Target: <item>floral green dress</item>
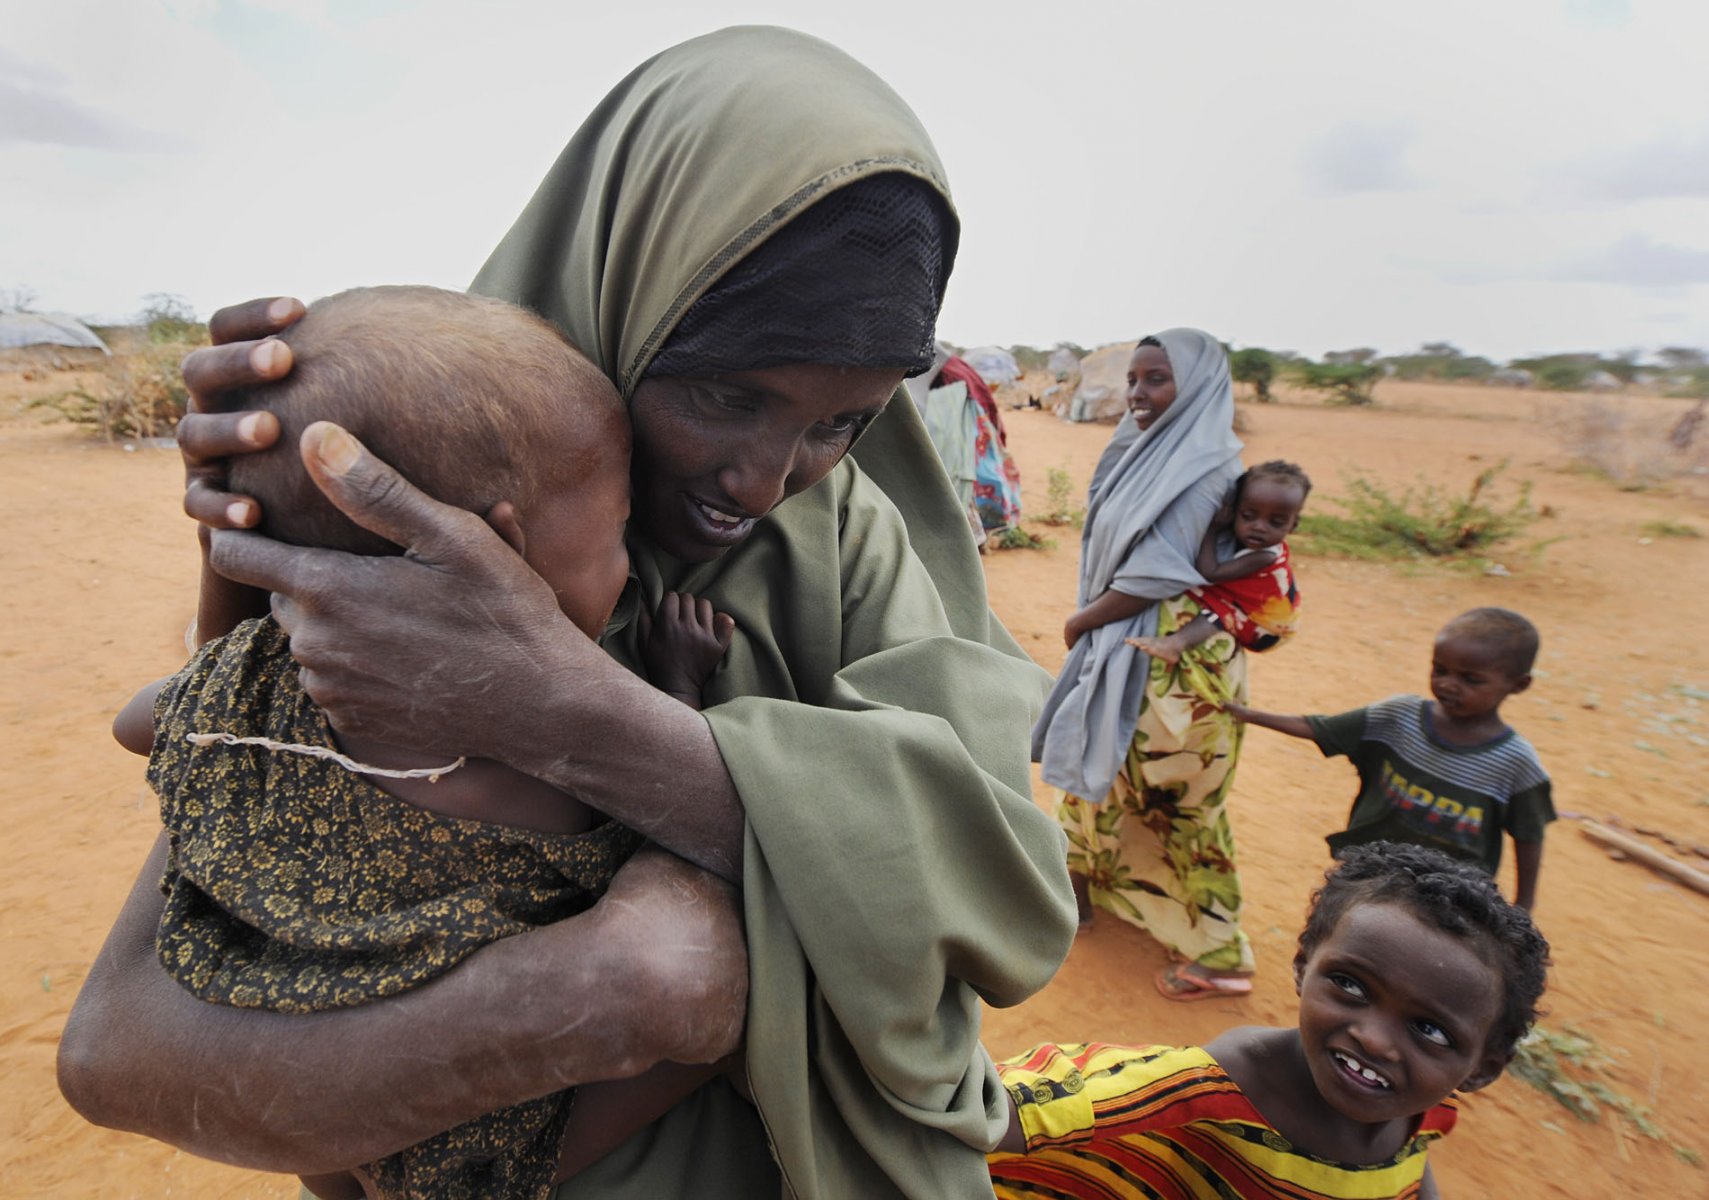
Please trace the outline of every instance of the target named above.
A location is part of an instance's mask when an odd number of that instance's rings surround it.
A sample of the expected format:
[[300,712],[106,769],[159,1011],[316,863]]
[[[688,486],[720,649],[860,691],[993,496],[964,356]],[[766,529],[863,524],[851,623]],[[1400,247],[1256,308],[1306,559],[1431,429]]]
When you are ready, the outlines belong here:
[[[1057,816],[1069,839],[1069,870],[1089,879],[1092,903],[1142,928],[1182,959],[1212,970],[1250,972],[1255,968],[1250,943],[1240,927],[1242,896],[1227,806],[1244,727],[1218,706],[1218,701],[1247,699],[1245,658],[1241,647],[1225,631],[1187,652],[1178,665],[1151,660],[1149,681],[1125,761],[1102,805],[1062,792]],[[1159,636],[1186,625],[1201,610],[1198,601],[1184,595],[1159,603]]]

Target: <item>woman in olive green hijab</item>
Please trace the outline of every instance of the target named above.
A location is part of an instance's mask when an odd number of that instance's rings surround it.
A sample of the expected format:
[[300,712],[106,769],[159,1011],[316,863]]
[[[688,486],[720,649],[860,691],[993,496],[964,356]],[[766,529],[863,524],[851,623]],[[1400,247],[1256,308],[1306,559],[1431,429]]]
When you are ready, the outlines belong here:
[[[230,530],[253,523],[252,502],[220,491],[217,460],[268,438],[230,413],[188,421],[182,440],[193,469],[187,508],[215,528],[209,562],[225,577],[270,590],[311,695],[346,724],[396,741],[497,758],[576,794],[670,850],[737,883],[749,958],[746,1065],[757,1112],[718,1080],[563,1186],[563,1197],[988,1195],[984,1156],[1006,1127],[1006,1096],[978,1039],[980,1001],[1011,1005],[1043,986],[1065,955],[1074,924],[1060,832],[1030,802],[1027,734],[1048,682],[992,619],[967,526],[911,403],[888,403],[907,371],[925,366],[957,232],[939,162],[915,116],[882,81],[829,45],[788,31],[746,27],[698,38],[642,64],[587,119],[474,286],[543,311],[601,365],[629,399],[636,435],[633,618],[608,639],[609,658],[569,628],[513,555],[409,487],[338,430],[305,445],[305,461],[336,503],[410,552],[354,565]],[[236,1022],[213,1037],[136,965],[90,980],[98,1001],[118,989],[148,989],[154,1015],[146,1054],[129,1045],[126,1076],[94,1015],[67,1035],[97,1081],[82,1096],[103,1120],[225,1158],[309,1173],[368,1159],[483,1110],[587,1079],[627,1074],[673,1052],[646,1038],[660,1018],[639,996],[626,1013],[572,953],[612,953],[576,931],[614,918],[596,911],[487,949],[409,1000],[316,1016],[314,1033]],[[737,636],[697,715],[638,681],[637,621],[668,589],[695,593],[736,619]],[[262,345],[220,345],[185,370],[205,406],[224,388],[289,370]],[[599,1022],[621,1055],[550,1040],[529,1022],[547,994],[563,1023]],[[236,1077],[273,1082],[288,1064],[320,1081],[312,1101],[252,1103]],[[184,1095],[221,1081],[223,1137],[213,1145]],[[295,317],[277,305],[228,315],[229,336],[253,337]],[[485,964],[512,943],[530,942],[529,975],[503,974]],[[148,1099],[101,1107],[91,1099],[151,1072]],[[219,633],[231,593],[211,588],[202,632]],[[399,712],[398,694],[438,700]]]

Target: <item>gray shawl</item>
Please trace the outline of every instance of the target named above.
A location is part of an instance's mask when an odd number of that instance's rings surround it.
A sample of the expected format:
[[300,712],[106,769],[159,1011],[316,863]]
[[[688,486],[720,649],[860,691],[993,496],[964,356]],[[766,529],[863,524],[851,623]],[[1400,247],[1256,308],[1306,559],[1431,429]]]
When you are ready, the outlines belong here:
[[[1230,485],[1239,474],[1242,444],[1233,432],[1233,398],[1227,356],[1216,338],[1199,330],[1178,327],[1158,334],[1177,381],[1177,398],[1149,430],[1141,432],[1130,418],[1123,419],[1095,468],[1083,534],[1078,606],[1084,607],[1111,589],[1157,602],[1205,582],[1194,566],[1197,549]],[[1124,757],[1138,716],[1150,659],[1123,640],[1157,631],[1156,604],[1132,618],[1093,629],[1079,639],[1065,662],[1033,732],[1032,757],[1042,764],[1045,782],[1097,803],[1107,794]]]

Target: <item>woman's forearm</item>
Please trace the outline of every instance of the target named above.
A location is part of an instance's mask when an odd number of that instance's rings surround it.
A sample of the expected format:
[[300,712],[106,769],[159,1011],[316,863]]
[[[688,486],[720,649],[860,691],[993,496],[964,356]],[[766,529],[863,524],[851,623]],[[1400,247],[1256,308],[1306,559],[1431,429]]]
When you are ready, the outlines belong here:
[[[740,800],[705,717],[684,703],[652,687],[602,654],[597,662],[581,658],[546,677],[562,683],[553,695],[531,706],[519,706],[504,761],[575,796],[691,862],[729,881],[740,882],[746,822]],[[587,703],[589,694],[600,697],[597,705]]]
[[658,851],[643,851],[619,876],[602,904],[579,917],[494,943],[429,985],[373,1005],[309,1015],[288,1015],[207,1004],[179,986],[160,966],[153,946],[163,901],[156,885],[165,855],[164,836],[155,848],[78,998],[61,1041],[60,1086],[73,1106],[95,1123],[149,1135],[195,1154],[258,1169],[308,1175],[335,1171],[388,1154],[482,1113],[589,1080],[630,1076],[665,1058],[701,1062],[730,1052],[739,1037],[745,1000],[745,961],[733,898],[721,884]]

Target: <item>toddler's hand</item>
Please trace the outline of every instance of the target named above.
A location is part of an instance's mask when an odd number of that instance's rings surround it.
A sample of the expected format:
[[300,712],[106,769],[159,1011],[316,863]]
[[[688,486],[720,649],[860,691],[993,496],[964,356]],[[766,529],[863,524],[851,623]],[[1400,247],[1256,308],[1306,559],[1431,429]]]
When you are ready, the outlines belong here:
[[643,626],[643,657],[652,685],[699,709],[702,691],[733,640],[735,622],[729,615],[715,612],[710,602],[684,593],[666,592],[651,619]]

